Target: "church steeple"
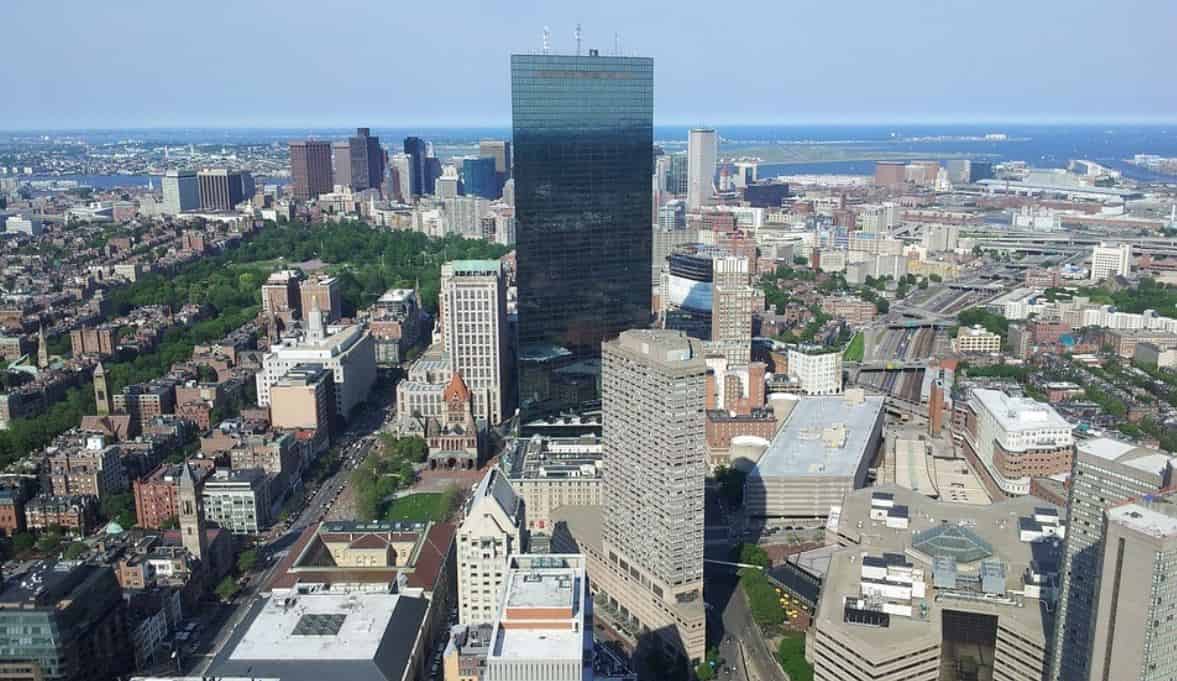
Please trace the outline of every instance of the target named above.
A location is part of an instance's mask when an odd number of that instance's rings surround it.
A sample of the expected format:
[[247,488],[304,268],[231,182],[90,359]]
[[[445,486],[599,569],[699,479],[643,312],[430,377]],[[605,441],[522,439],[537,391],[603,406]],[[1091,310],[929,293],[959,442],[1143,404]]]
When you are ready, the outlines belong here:
[[311,296],[311,308],[307,316],[307,324],[306,341],[313,343],[322,341],[325,336],[323,325],[323,316],[319,305],[318,296]]
[[107,376],[102,363],[98,362],[93,372],[93,385],[96,404],[96,413],[99,415],[109,415],[112,410],[112,398],[109,391]]
[[202,486],[186,460],[182,465],[178,491],[178,520],[184,548],[195,558],[202,559],[207,552],[207,541],[202,500]]
[[49,365],[49,354],[43,325],[39,327],[38,338],[38,355],[37,366],[41,369],[46,369]]

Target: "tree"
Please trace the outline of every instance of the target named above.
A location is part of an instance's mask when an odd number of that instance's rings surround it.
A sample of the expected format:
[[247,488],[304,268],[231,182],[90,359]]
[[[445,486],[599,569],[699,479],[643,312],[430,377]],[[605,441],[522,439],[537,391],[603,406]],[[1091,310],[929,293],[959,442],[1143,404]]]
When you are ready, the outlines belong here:
[[89,546],[83,542],[79,541],[73,541],[65,549],[63,553],[63,558],[66,560],[76,560],[80,558],[89,551]]
[[248,573],[256,566],[258,557],[256,549],[247,549],[239,554],[237,561],[237,569],[239,573]]
[[14,551],[19,554],[25,553],[34,548],[37,540],[33,534],[26,532],[21,532],[13,535],[12,539],[12,543]]
[[808,258],[804,256],[798,256],[793,257],[793,264],[803,266],[808,265]]
[[126,492],[105,496],[100,503],[100,512],[103,518],[109,521],[113,520],[126,529],[135,525],[137,519],[135,510],[133,493]]
[[771,562],[765,550],[756,544],[750,543],[742,543],[735,552],[737,557],[737,562],[764,567],[771,567]]
[[725,466],[721,466],[716,469],[714,476],[719,485],[720,493],[724,500],[730,507],[737,507],[742,506],[744,481],[747,475],[737,469]]
[[882,298],[878,298],[875,302],[877,312],[880,314],[886,314],[889,310],[889,303],[886,299]]
[[928,277],[929,281],[936,283],[940,283],[943,281],[943,277],[940,275],[935,273],[931,273]]
[[215,589],[215,593],[220,597],[222,601],[228,602],[235,596],[238,590],[238,586],[236,580],[231,576],[225,576],[218,584]]

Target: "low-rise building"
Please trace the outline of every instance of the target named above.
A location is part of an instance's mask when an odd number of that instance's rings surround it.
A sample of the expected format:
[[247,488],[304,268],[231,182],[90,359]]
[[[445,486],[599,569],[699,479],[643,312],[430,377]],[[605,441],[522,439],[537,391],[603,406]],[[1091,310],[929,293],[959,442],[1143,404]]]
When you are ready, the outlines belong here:
[[866,395],[857,388],[840,396],[803,397],[798,401],[745,481],[744,502],[748,514],[753,516],[810,519],[825,518],[845,494],[866,485],[868,470],[879,452],[884,416],[884,397]]
[[271,475],[258,468],[231,471],[217,470],[204,481],[202,495],[206,519],[235,534],[255,534],[268,528],[272,520],[271,497]]
[[962,354],[991,354],[1001,352],[1002,340],[1001,335],[990,332],[980,325],[975,325],[967,328],[962,327],[952,342],[953,351]]
[[1141,342],[1136,345],[1134,352],[1134,358],[1136,362],[1158,368],[1177,368],[1177,346],[1165,346],[1152,342]]
[[968,410],[964,436],[966,457],[975,462],[991,494],[998,496],[1029,495],[1031,478],[1058,474],[1070,470],[1074,446],[1071,425],[1047,404],[1029,398],[1011,397],[1002,391],[978,388],[972,390],[967,403]]
[[38,495],[30,500],[25,507],[26,527],[30,530],[43,530],[59,526],[71,535],[80,536],[88,535],[97,525],[97,499],[91,496],[68,496]]
[[789,378],[797,383],[806,395],[833,395],[841,392],[843,387],[842,352],[808,352],[790,349],[787,356],[787,371]]
[[[178,490],[183,464],[162,464],[145,477],[134,481],[133,486],[137,524],[143,528],[161,529],[176,522],[178,517]],[[193,466],[192,469],[200,481],[213,472],[210,467]]]

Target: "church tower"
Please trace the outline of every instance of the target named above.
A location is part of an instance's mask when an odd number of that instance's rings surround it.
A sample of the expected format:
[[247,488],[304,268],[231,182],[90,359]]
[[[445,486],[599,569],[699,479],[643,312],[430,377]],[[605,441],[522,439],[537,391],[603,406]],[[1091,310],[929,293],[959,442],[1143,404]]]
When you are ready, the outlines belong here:
[[109,390],[108,382],[105,370],[100,361],[96,366],[93,372],[93,383],[96,406],[96,413],[99,415],[109,415],[112,410],[112,399]]
[[184,548],[195,558],[203,560],[207,553],[207,540],[204,519],[204,512],[201,493],[202,484],[198,480],[186,460],[182,465],[178,494],[178,520]]
[[47,344],[43,326],[41,326],[38,335],[38,354],[37,365],[39,369],[46,369],[49,365],[49,356]]

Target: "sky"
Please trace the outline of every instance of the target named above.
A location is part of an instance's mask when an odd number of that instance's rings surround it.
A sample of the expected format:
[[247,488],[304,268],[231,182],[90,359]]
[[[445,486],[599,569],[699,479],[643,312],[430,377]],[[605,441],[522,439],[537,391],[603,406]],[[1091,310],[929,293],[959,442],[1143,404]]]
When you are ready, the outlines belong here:
[[498,126],[510,122],[509,54],[540,51],[544,26],[550,27],[553,52],[575,52],[574,26],[582,24],[584,47],[611,54],[618,33],[622,52],[655,58],[655,114],[658,124],[969,122],[1008,121],[1177,122],[1177,75],[1171,49],[1177,6],[1172,0],[748,0],[741,2],[603,0],[575,3],[562,0],[199,0],[0,0],[0,129],[203,127]]

